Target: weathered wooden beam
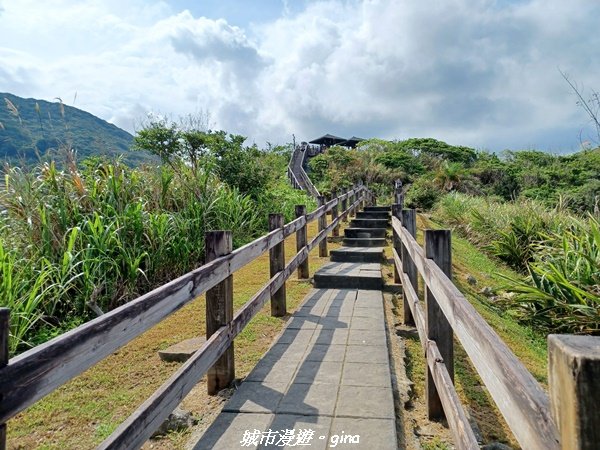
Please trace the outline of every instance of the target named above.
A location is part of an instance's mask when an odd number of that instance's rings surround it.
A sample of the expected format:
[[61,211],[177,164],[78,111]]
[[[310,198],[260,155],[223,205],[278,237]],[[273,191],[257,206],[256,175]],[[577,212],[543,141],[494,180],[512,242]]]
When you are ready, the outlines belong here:
[[308,224],[309,223],[316,219],[320,218],[322,215],[326,213],[326,207],[327,206],[323,205],[322,206],[318,206],[317,209],[311,212],[306,214],[306,218]]
[[478,450],[480,447],[474,434],[461,403],[456,392],[452,378],[448,371],[438,346],[435,341],[428,340],[426,354],[428,367],[434,381],[443,406],[444,413],[453,435],[456,447],[462,450]]
[[[408,276],[405,272],[400,271],[401,282],[403,287],[403,293],[404,299],[411,311],[412,316],[414,319],[414,324],[418,332],[424,353],[426,352],[426,344],[428,340],[427,338],[425,312],[424,311],[416,290],[411,285]],[[399,255],[395,249],[392,249],[394,258],[395,265],[401,268],[402,262]]]
[[[400,254],[401,252],[400,247],[401,249],[401,241],[397,233],[392,229],[392,247]],[[391,211],[393,217],[396,217],[401,220],[401,205],[393,204]],[[402,269],[401,265],[398,267],[394,266],[394,283],[400,283],[400,277],[399,273]],[[406,309],[406,303],[405,306]]]
[[396,229],[423,279],[436,298],[440,306],[458,338],[520,445],[524,448],[536,450],[559,449],[558,432],[550,411],[550,403],[547,395],[539,384],[507,346],[434,262],[426,258],[423,251],[412,236],[403,228],[399,220],[392,218],[392,226]]
[[[407,253],[404,245],[400,238],[400,254],[402,262],[402,272],[406,273],[409,281],[413,289],[418,293],[418,273],[416,267],[409,254]],[[402,227],[412,236],[416,239],[416,233],[417,229],[416,222],[416,211],[413,209],[403,210],[401,212],[400,222],[402,223]],[[404,324],[411,325],[414,323],[413,318],[410,314],[406,315],[406,302],[405,305]]]
[[[306,219],[304,225],[296,231],[296,244],[297,252],[299,252],[306,246],[307,242],[307,234]],[[307,279],[310,277],[309,270],[308,258],[299,264],[298,269],[297,275],[298,279]],[[306,211],[306,205],[295,205],[295,214],[297,218],[305,217]]]
[[[338,198],[338,203],[335,204],[332,209],[331,217],[332,221],[336,220],[338,216],[338,208],[339,200]],[[335,237],[339,237],[339,228],[340,230],[339,224],[334,227],[334,228],[332,232],[332,236]],[[337,199],[337,190],[334,189],[332,192],[332,196]]]
[[[285,261],[284,240],[269,251],[270,271],[270,276],[272,277],[285,268]],[[271,297],[271,315],[275,317],[283,317],[286,313],[286,288],[284,283]],[[272,231],[279,228],[282,228],[284,223],[284,218],[282,214],[269,214],[269,230]]]
[[[229,275],[226,279],[207,291],[206,296],[206,332],[207,340],[220,328],[229,324],[233,318],[233,275]],[[235,377],[234,351],[232,343],[209,370],[207,376],[207,389],[209,395],[215,395],[221,390],[229,386]],[[232,231],[208,231],[205,236],[205,257],[208,262],[230,253],[232,249]]]
[[[9,357],[9,345],[10,323],[10,309],[2,307],[0,310],[0,369],[5,367],[8,363]],[[5,450],[6,448],[7,431],[6,427],[6,423],[0,423],[0,450]],[[0,391],[0,404],[2,403],[4,395],[4,391]]]
[[[427,330],[428,339],[435,341],[448,371],[450,379],[454,381],[454,367],[453,334],[452,328],[441,309],[435,296],[428,288],[425,295]],[[451,253],[451,232],[447,230],[425,230],[425,256],[433,261],[443,272],[450,281],[452,274]],[[434,381],[432,373],[428,370],[426,395],[429,419],[437,419],[445,417],[442,403]]]
[[553,412],[559,431],[562,450],[588,450],[599,449],[600,442],[600,336],[548,335],[548,365],[550,398]]
[[114,450],[139,449],[146,442],[168,416],[175,409],[198,382],[217,361],[222,353],[232,344],[233,340],[227,327],[222,327],[215,331],[199,350],[189,359],[149,398],[127,419],[119,425],[115,431],[97,448],[101,450]]
[[286,238],[295,233],[306,225],[306,218],[303,216],[299,217],[296,218],[296,219],[289,223],[284,225],[283,228],[283,237]]
[[[319,244],[319,257],[328,257],[327,243],[327,239],[322,239]],[[327,227],[327,219],[326,214],[319,217],[318,227],[318,231],[321,232]],[[318,205],[320,206],[325,204],[325,198],[322,196],[317,197]]]

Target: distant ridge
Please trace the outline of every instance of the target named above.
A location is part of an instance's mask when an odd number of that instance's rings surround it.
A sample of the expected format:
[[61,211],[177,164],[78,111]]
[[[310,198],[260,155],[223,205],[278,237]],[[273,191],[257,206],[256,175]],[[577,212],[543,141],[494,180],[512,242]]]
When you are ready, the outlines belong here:
[[79,160],[92,156],[106,156],[110,159],[123,154],[126,164],[135,165],[155,160],[150,154],[129,150],[134,136],[120,128],[83,110],[57,102],[51,102],[29,98],[25,99],[9,93],[0,93],[0,159],[15,164],[25,163],[32,164],[39,161],[38,154],[44,159],[59,155],[62,149],[69,147],[75,150]]

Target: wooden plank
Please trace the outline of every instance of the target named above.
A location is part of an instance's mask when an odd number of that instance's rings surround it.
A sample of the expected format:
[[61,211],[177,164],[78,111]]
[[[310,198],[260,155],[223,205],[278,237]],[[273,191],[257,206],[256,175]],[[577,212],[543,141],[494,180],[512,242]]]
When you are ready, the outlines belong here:
[[303,214],[303,216],[297,218],[291,222],[283,226],[283,237],[286,238],[294,233],[295,233],[306,225],[306,219]]
[[[10,309],[2,307],[0,310],[0,369],[5,367],[8,363],[9,357],[9,346],[10,324]],[[2,422],[0,425],[0,450],[5,450],[6,448],[7,432],[6,423]],[[0,404],[3,400],[3,391],[0,391]]]
[[229,333],[228,327],[220,327],[191,358],[187,361],[148,399],[103,442],[98,448],[103,450],[112,449],[139,449],[193,388],[220,356],[233,342],[233,338]]
[[306,219],[307,223],[309,223],[316,219],[320,218],[322,215],[326,213],[326,209],[325,205],[320,205],[316,210],[311,212],[311,213],[306,214]]
[[425,258],[423,251],[412,236],[407,231],[403,230],[399,220],[392,218],[392,226],[399,234],[411,258],[432,292],[458,338],[518,441],[523,448],[535,450],[558,449],[558,432],[550,412],[550,403],[548,397],[539,384],[518,359],[439,268],[431,261]]
[[[219,329],[231,322],[233,315],[233,274],[229,276],[206,292],[206,303],[205,307],[206,317],[206,334],[207,340]],[[233,341],[207,373],[207,390],[209,395],[215,395],[230,384],[235,378],[234,350]],[[232,251],[232,231],[210,231],[205,234],[205,257],[209,262],[228,254]]]
[[[408,277],[408,279],[414,290],[418,292],[418,273],[415,265],[406,251],[404,244],[400,241],[400,247],[401,251],[400,254],[402,261],[402,271],[406,273]],[[401,216],[400,221],[403,228],[407,230],[410,235],[416,238],[416,211],[413,209],[403,209],[401,212]],[[404,317],[405,322],[410,319],[409,317]]]
[[[297,252],[301,251],[307,244],[307,233],[306,220],[304,220],[304,224],[296,233],[296,246]],[[298,267],[298,271],[297,275],[298,279],[307,279],[310,277],[308,259],[305,259]],[[296,217],[301,218],[305,216],[306,212],[306,205],[295,205],[295,213]]]
[[[425,294],[425,302],[427,333],[428,339],[435,341],[451,380],[454,381],[454,364],[453,333],[452,328],[440,307],[434,294],[427,288]],[[447,230],[425,230],[425,256],[434,262],[451,281],[452,274],[451,249],[451,232]],[[445,417],[441,399],[436,388],[432,374],[428,370],[426,390],[426,400],[429,419],[437,419]]]
[[590,450],[598,448],[600,441],[600,388],[600,336],[548,335],[548,356],[549,364],[548,368],[550,395],[553,413],[560,433],[561,449],[567,449]]
[[230,269],[230,273],[233,273],[246,265],[279,243],[284,240],[284,235],[283,230],[279,229],[271,232],[235,250],[230,254],[219,259],[226,263],[228,262]]
[[[414,319],[414,323],[419,335],[420,341],[425,353],[427,340],[425,313],[417,293],[408,280],[408,275],[404,272],[400,271],[400,276],[403,289],[403,294]],[[392,249],[395,265],[401,267],[402,262],[399,255],[395,249]]]
[[[269,260],[270,264],[270,276],[272,277],[279,272],[285,267],[285,259],[284,240],[270,250]],[[284,283],[271,297],[271,315],[274,317],[283,317],[286,313],[286,288]],[[283,227],[284,222],[284,218],[282,214],[269,214],[269,230],[272,231]]]
[[441,353],[436,342],[430,340],[427,344],[427,350],[426,352],[429,371],[432,375],[438,392],[440,396],[446,418],[453,435],[456,447],[459,449],[477,450],[480,448],[455,389],[452,378],[448,372]]

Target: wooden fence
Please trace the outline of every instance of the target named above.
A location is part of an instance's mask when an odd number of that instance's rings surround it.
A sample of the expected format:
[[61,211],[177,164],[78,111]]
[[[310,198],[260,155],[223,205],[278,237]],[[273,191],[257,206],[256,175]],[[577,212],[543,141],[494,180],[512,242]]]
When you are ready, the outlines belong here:
[[[286,312],[285,282],[296,269],[300,278],[309,278],[308,255],[317,245],[326,250],[327,235],[360,206],[371,199],[370,192],[363,186],[357,186],[306,214],[306,208],[300,205],[296,209],[297,219],[284,225],[282,214],[272,214],[269,219],[270,233],[234,251],[231,245],[232,237],[229,231],[213,231],[206,234],[206,264],[120,307],[28,351],[8,360],[9,309],[0,308],[0,425],[0,450],[6,446],[6,422],[11,418],[120,348],[202,294],[206,292],[207,342],[99,446],[103,449],[139,449],[204,375],[208,373],[208,389],[211,394],[227,386],[234,379],[233,341],[270,298],[272,316],[283,316]],[[240,310],[233,312],[232,274],[261,255],[270,250],[270,279]],[[297,237],[297,253],[286,265],[284,259],[284,239],[294,233]],[[319,233],[307,243],[306,224],[319,219]],[[344,210],[327,225],[327,213],[342,204]]]
[[[598,449],[600,445],[600,338],[587,336],[550,335],[548,339],[549,351],[549,396],[520,361],[467,300],[452,282],[451,235],[449,230],[424,230],[424,249],[416,241],[416,214],[414,210],[402,208],[402,200],[392,208],[393,248],[396,281],[402,283],[404,300],[404,322],[416,326],[427,361],[426,400],[429,418],[446,418],[459,449],[479,449],[478,444],[454,387],[454,337],[460,342],[522,449],[532,450],[573,449]],[[419,278],[423,284],[424,302],[419,299]]]

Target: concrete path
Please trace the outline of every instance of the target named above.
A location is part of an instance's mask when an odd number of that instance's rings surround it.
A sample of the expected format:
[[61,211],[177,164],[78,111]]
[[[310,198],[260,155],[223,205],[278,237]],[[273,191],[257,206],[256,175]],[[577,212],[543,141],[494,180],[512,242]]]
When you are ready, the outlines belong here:
[[313,289],[306,298],[300,309],[294,314],[279,338],[233,395],[221,413],[196,444],[195,449],[217,449],[230,450],[240,448],[261,449],[265,448],[352,449],[396,450],[397,446],[395,416],[385,327],[382,291],[353,289]]

